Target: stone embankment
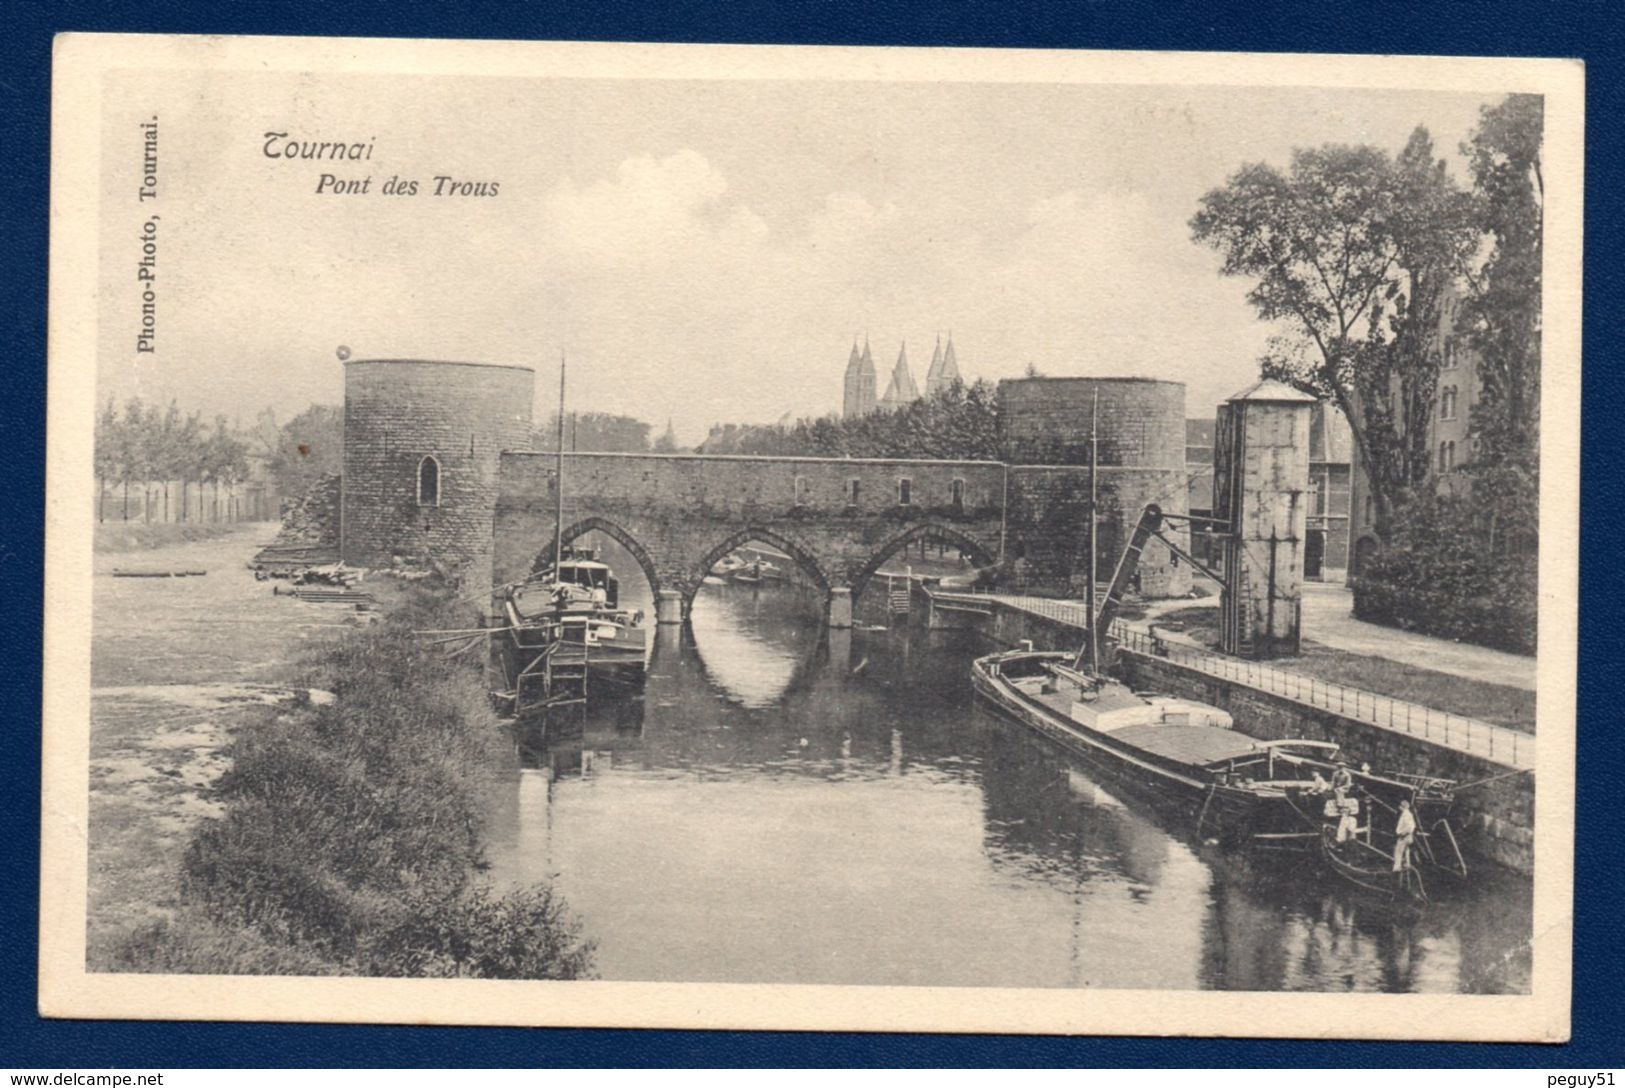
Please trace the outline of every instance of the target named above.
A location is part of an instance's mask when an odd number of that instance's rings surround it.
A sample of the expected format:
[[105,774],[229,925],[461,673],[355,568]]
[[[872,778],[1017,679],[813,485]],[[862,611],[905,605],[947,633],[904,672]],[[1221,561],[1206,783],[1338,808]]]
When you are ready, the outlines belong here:
[[[1130,685],[1198,700],[1229,710],[1241,730],[1260,739],[1306,738],[1336,742],[1350,758],[1387,769],[1454,780],[1461,784],[1455,814],[1465,833],[1463,846],[1477,855],[1522,873],[1532,873],[1534,856],[1535,738],[1508,729],[1292,673],[1289,665],[1251,663],[1181,646],[1171,646],[1119,623],[1113,632],[1120,642],[1113,667]],[[1041,649],[1073,649],[1081,644],[1086,614],[1081,604],[1037,598],[938,594],[932,599],[932,626],[972,627],[1003,647],[1028,642]]]

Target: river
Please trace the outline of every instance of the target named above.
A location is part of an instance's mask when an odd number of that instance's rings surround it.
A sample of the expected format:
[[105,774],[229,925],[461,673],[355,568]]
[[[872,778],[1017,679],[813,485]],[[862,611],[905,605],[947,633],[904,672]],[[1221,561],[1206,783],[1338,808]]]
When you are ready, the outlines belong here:
[[1531,893],[1528,881],[1480,865],[1467,888],[1441,894],[1420,919],[1400,921],[1317,876],[1311,865],[1254,864],[1200,844],[1138,801],[1104,788],[1078,762],[973,702],[967,660],[987,648],[967,633],[908,628],[827,632],[795,587],[702,589],[690,628],[658,628],[646,692],[518,732],[512,762],[492,782],[489,860],[498,883],[552,878],[597,944],[600,976],[616,980],[1107,988],[1528,993]]

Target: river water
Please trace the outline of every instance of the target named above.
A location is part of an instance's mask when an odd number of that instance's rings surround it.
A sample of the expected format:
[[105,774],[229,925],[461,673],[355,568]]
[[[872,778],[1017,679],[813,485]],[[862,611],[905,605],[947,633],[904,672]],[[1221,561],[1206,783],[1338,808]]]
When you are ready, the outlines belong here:
[[1467,889],[1439,895],[1421,919],[1400,920],[1316,876],[1308,864],[1255,864],[1201,845],[1156,812],[1097,783],[1086,766],[974,703],[967,661],[987,648],[970,633],[913,629],[826,631],[803,594],[792,587],[702,589],[689,629],[659,628],[642,698],[599,703],[516,735],[514,761],[492,781],[489,858],[498,883],[552,878],[598,945],[597,969],[612,980],[1181,989],[1528,992],[1531,909],[1529,882],[1482,867]]

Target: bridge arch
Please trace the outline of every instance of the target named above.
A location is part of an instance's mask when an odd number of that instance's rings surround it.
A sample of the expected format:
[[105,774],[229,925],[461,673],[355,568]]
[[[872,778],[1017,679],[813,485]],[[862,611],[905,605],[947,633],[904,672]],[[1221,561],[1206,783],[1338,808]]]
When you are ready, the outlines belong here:
[[831,581],[816,557],[809,549],[775,531],[758,526],[749,526],[731,534],[719,544],[706,553],[689,580],[690,584],[683,588],[685,616],[690,608],[703,579],[722,558],[740,547],[753,541],[759,541],[776,547],[792,557],[803,571],[813,578],[821,592],[827,596],[831,588]]
[[890,556],[914,543],[925,541],[952,545],[970,556],[974,565],[980,568],[995,565],[998,556],[986,545],[961,531],[941,523],[929,522],[916,525],[897,535],[875,550],[860,568],[853,575],[851,583],[852,599],[856,601],[876,572]]
[[[592,516],[577,521],[565,528],[562,534],[563,543],[568,544],[589,532],[597,531],[613,539],[636,560],[650,587],[651,596],[658,599],[661,582],[652,558],[645,547],[629,532],[611,520],[596,516]],[[551,544],[536,556],[532,566],[532,573],[551,563],[553,558],[553,550]]]

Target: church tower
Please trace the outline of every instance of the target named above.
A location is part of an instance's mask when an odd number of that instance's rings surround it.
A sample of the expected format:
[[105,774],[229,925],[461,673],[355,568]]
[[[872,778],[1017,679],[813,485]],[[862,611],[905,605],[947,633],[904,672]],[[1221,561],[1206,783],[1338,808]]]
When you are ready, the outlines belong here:
[[893,411],[919,399],[920,395],[919,390],[912,376],[907,359],[905,342],[902,346],[886,392],[880,403],[881,410]]
[[868,414],[875,410],[877,379],[867,340],[861,355],[854,340],[844,380],[843,416],[847,418],[854,418]]
[[945,352],[939,336],[926,381],[926,396],[933,396],[951,387],[955,382],[960,380],[951,334]]

